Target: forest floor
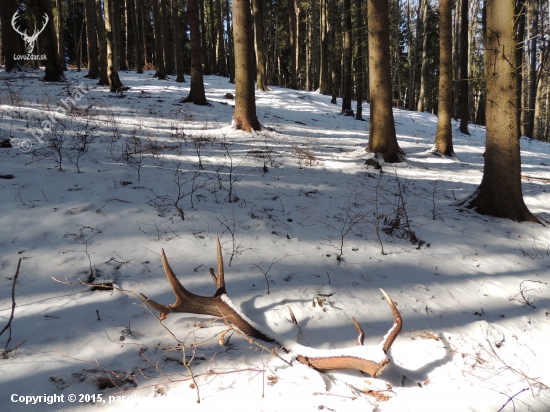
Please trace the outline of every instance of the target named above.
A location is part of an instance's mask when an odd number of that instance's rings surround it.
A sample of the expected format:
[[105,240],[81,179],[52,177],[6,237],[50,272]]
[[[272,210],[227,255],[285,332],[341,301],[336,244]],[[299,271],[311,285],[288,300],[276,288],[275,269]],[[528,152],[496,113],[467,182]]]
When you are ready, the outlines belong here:
[[[190,85],[155,80],[152,73],[121,73],[122,82],[132,89],[115,95],[71,69],[64,84],[41,82],[42,72],[0,73],[0,141],[11,138],[11,147],[0,148],[0,329],[7,325],[16,304],[11,326],[0,336],[0,410],[9,411],[159,410],[177,406],[181,410],[276,411],[541,411],[550,409],[550,228],[542,225],[515,222],[479,215],[460,204],[474,192],[482,177],[485,128],[470,125],[470,135],[461,134],[453,122],[455,159],[431,155],[436,126],[435,115],[394,109],[399,144],[406,154],[404,163],[377,165],[365,150],[368,140],[368,105],[364,105],[365,122],[340,115],[340,108],[320,94],[274,87],[268,92],[256,92],[257,114],[265,129],[252,135],[229,128],[234,102],[225,95],[236,91],[226,78],[205,76],[208,107],[180,103]],[[228,295],[242,312],[267,332],[319,349],[353,347],[357,336],[352,320],[356,318],[366,332],[365,345],[376,345],[393,324],[392,314],[378,289],[383,288],[398,305],[404,327],[388,354],[392,362],[377,379],[349,369],[322,373],[292,360],[292,354],[279,353],[284,361],[234,333],[224,347],[217,343],[227,326],[221,320],[199,315],[171,314],[162,325],[137,297],[142,292],[157,302],[173,303],[174,297],[162,269],[160,253],[163,248],[181,282],[194,293],[211,296],[215,289],[207,268],[216,266],[216,235],[221,239]],[[521,138],[523,189],[526,204],[542,221],[550,222],[550,145]],[[287,304],[298,319],[299,329],[290,321]],[[184,353],[194,376],[196,387],[184,363]],[[113,285],[108,291],[88,284]],[[183,350],[170,333],[185,343]]]

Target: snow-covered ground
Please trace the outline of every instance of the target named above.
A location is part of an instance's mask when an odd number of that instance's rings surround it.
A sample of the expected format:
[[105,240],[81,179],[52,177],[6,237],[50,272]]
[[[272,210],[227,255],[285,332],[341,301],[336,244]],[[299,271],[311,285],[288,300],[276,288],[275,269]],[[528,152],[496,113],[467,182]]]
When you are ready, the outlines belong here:
[[[159,410],[173,406],[181,410],[320,411],[499,411],[550,411],[550,286],[550,230],[545,226],[480,216],[458,204],[474,192],[482,177],[485,128],[470,126],[470,135],[462,135],[453,123],[456,160],[429,155],[435,135],[436,116],[401,110],[394,111],[399,144],[407,154],[405,163],[375,168],[364,148],[368,141],[368,105],[364,122],[340,115],[340,106],[331,105],[327,96],[275,87],[269,92],[256,92],[257,114],[265,130],[250,135],[229,128],[234,101],[224,97],[235,89],[224,77],[204,77],[209,108],[180,103],[190,85],[155,80],[152,72],[120,74],[124,84],[132,87],[121,98],[71,69],[64,84],[42,83],[42,72],[0,73],[0,140],[11,138],[12,148],[0,148],[0,175],[13,175],[14,179],[0,179],[0,328],[4,328],[11,316],[13,278],[20,258],[21,265],[14,291],[16,304],[10,341],[0,360],[0,411],[18,411]],[[211,296],[215,289],[207,268],[216,267],[216,236],[220,236],[224,255],[227,290],[233,304],[267,333],[318,349],[354,347],[357,334],[351,318],[355,317],[366,332],[365,345],[376,345],[393,324],[392,314],[378,289],[383,288],[397,304],[403,319],[403,329],[388,354],[392,362],[378,378],[347,370],[322,373],[294,361],[290,365],[234,333],[225,347],[217,343],[226,325],[203,315],[171,314],[162,326],[134,294],[143,293],[157,302],[172,303],[175,299],[161,267],[161,248],[183,284],[194,293]],[[522,138],[523,190],[526,204],[541,220],[550,221],[550,145]],[[184,342],[199,391],[200,404],[196,403],[197,392],[182,361],[182,350],[169,331]],[[25,404],[25,396],[58,396],[55,403]],[[84,283],[114,283],[114,291],[93,290]],[[56,140],[59,153],[47,152],[47,138]],[[287,304],[297,317],[299,329],[290,322]],[[6,329],[0,340],[4,348],[11,332]],[[279,355],[291,363],[292,353]],[[55,134],[47,132],[51,120]]]

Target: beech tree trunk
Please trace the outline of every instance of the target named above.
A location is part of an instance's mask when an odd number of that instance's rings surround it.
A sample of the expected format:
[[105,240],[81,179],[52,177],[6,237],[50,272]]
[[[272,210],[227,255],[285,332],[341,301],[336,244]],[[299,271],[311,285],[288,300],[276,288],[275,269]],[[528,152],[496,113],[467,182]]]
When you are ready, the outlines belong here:
[[190,31],[191,49],[191,78],[190,93],[182,102],[190,102],[199,105],[208,105],[205,95],[205,91],[203,77],[203,72],[201,60],[201,40],[199,16],[199,10],[197,0],[188,0],[188,18]]
[[105,26],[107,42],[107,57],[110,92],[116,92],[123,86],[118,75],[118,68],[119,66],[118,59],[117,40],[115,34],[115,28],[112,23],[115,10],[113,0],[104,0],[105,16]]
[[164,56],[162,28],[161,29],[162,24],[160,11],[160,7],[159,0],[151,0],[152,9],[153,13],[154,35],[155,57],[155,67],[156,71],[155,76],[160,80],[167,80],[165,63]]
[[174,39],[176,54],[175,53],[176,61],[176,71],[177,75],[176,82],[185,82],[184,73],[184,69],[183,56],[181,47],[181,43],[179,25],[178,0],[172,0],[172,12],[173,34]]
[[253,33],[250,0],[241,0],[233,2],[233,21],[235,57],[235,82],[236,88],[235,105],[235,109],[232,123],[235,128],[249,132],[253,129],[256,130],[261,130],[261,126],[256,114],[254,80]]
[[353,114],[351,106],[352,84],[353,86],[352,77],[352,45],[351,41],[352,37],[351,4],[350,0],[343,0],[344,14],[344,38],[343,55],[344,63],[342,68],[343,70],[343,93],[341,113],[347,115],[351,115]]
[[256,86],[259,91],[269,91],[267,85],[266,62],[264,27],[263,11],[264,3],[262,0],[252,0],[253,13],[254,17],[254,31],[255,37],[254,41],[256,54]]
[[486,21],[487,27],[486,36],[485,67],[487,83],[487,98],[486,119],[487,123],[485,163],[482,181],[468,207],[473,208],[479,213],[520,221],[540,222],[527,208],[522,197],[520,148],[517,121],[517,109],[515,103],[517,97],[516,66],[516,39],[514,25],[514,0],[486,0]]
[[108,68],[107,57],[106,40],[105,33],[105,23],[103,17],[103,11],[102,4],[101,0],[96,0],[96,5],[95,9],[96,13],[96,19],[98,40],[99,60],[99,80],[98,85],[104,86],[109,84]]
[[453,155],[452,132],[451,122],[452,112],[452,98],[453,98],[452,85],[452,0],[440,0],[439,4],[440,18],[439,26],[440,30],[439,42],[440,56],[439,94],[438,101],[438,115],[437,128],[435,140],[435,152],[447,156]]
[[370,113],[369,141],[366,150],[382,157],[386,163],[401,162],[403,153],[397,143],[392,106],[392,92],[389,43],[389,23],[388,0],[367,0],[368,10],[368,22],[369,30],[368,34],[369,56]]
[[95,19],[95,6],[93,0],[84,0],[85,12],[86,32],[88,56],[88,74],[84,77],[95,79],[99,78],[99,64],[96,32]]

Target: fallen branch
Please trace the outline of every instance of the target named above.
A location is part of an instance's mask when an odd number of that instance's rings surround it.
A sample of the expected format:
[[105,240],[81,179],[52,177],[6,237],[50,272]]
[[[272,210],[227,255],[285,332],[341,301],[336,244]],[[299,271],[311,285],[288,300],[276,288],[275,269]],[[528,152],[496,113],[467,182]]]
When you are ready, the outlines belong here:
[[[6,326],[0,332],[0,336],[7,330],[9,330],[9,336],[5,346],[4,347],[4,351],[6,351],[12,337],[11,334],[11,325],[14,317],[14,313],[16,305],[15,298],[15,288],[16,284],[19,274],[20,266],[22,259],[20,257],[17,267],[15,275],[13,279],[11,294],[12,301],[12,305],[11,314],[8,322]],[[23,344],[25,342],[21,342],[17,347]]]

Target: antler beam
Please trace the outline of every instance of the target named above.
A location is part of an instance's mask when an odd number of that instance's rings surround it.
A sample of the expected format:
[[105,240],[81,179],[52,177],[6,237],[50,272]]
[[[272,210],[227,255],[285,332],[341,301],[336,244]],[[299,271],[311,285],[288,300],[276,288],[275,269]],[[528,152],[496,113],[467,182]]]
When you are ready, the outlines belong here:
[[[211,267],[210,272],[217,289],[213,297],[206,297],[197,295],[187,290],[179,281],[170,266],[163,249],[161,255],[164,270],[176,297],[176,303],[169,305],[163,305],[155,302],[141,294],[146,304],[152,308],[159,311],[161,320],[165,319],[170,313],[190,313],[222,317],[250,337],[263,340],[267,342],[279,344],[279,341],[262,332],[243,314],[237,312],[226,293],[224,275],[223,261],[220,242],[217,237],[218,274]],[[306,365],[319,370],[354,369],[367,373],[374,377],[378,376],[390,361],[386,354],[402,328],[402,318],[394,302],[385,292],[381,290],[390,307],[394,317],[394,323],[388,332],[377,346],[363,346],[364,332],[355,319],[353,320],[359,334],[355,347],[343,349],[321,350],[305,347],[294,342],[283,342],[282,346],[287,350],[292,351],[298,361]],[[293,316],[293,323],[298,323]]]

